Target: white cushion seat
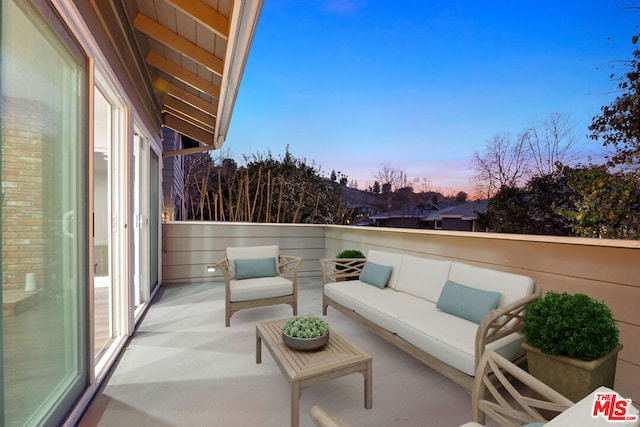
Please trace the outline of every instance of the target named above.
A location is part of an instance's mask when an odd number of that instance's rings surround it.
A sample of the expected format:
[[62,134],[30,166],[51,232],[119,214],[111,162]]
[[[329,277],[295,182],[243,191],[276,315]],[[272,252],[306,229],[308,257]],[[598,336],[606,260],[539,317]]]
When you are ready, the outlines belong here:
[[[478,324],[460,317],[440,311],[435,309],[417,314],[401,317],[397,325],[397,335],[413,345],[437,358],[446,362],[457,369],[471,376],[475,375],[475,346]],[[524,353],[520,345],[524,340],[524,334],[516,332],[489,344],[487,346],[510,360],[515,360]]]
[[398,292],[391,289],[387,289],[380,292],[365,296],[356,301],[354,311],[364,318],[385,329],[393,333],[397,333],[399,319],[404,316],[410,315],[414,315],[418,316],[422,313],[435,309],[435,304],[431,302],[402,292]]
[[324,294],[340,304],[352,310],[354,309],[357,301],[362,298],[368,295],[373,295],[378,293],[384,291],[369,284],[356,280],[348,280],[350,281],[334,282],[326,284],[324,288]]
[[293,294],[293,282],[281,276],[275,276],[273,277],[268,277],[237,280],[234,279],[230,280],[230,298],[231,302],[256,300],[261,299],[289,295]]

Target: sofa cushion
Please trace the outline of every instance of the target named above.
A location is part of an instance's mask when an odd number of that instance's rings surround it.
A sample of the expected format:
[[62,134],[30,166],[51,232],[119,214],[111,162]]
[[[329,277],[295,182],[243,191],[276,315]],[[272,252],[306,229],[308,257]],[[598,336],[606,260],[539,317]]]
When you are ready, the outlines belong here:
[[[350,281],[333,282],[325,284],[324,289],[324,294],[341,305],[349,309],[354,310],[357,301],[370,295],[375,295],[380,293],[381,289],[372,286],[359,280],[348,280]],[[393,292],[391,289],[387,288],[382,290],[383,291],[390,290],[388,291]]]
[[253,300],[274,297],[289,295],[293,294],[293,282],[281,276],[265,277],[230,281],[230,300],[233,302]]
[[392,266],[382,265],[373,262],[367,261],[363,267],[360,275],[359,280],[379,288],[384,288],[387,284],[390,278],[393,268]]
[[246,279],[265,277],[273,277],[278,275],[276,259],[274,256],[270,258],[242,259],[235,259],[234,261],[237,280]]
[[398,276],[397,286],[396,289],[436,303],[439,297],[443,287],[448,278],[451,261],[437,260],[418,257],[410,255],[403,255],[401,267]]
[[258,246],[236,247],[226,247],[226,257],[228,262],[229,268],[230,279],[235,279],[235,259],[248,259],[269,258],[273,257],[278,259],[279,255],[279,245],[269,245],[267,246]]
[[534,283],[533,279],[527,276],[515,274],[484,268],[474,266],[458,262],[453,262],[449,274],[449,279],[457,283],[472,287],[479,289],[497,292],[501,292],[501,297],[497,307],[502,307],[531,294],[534,288]]
[[[399,318],[397,326],[397,334],[405,340],[438,359],[471,376],[475,376],[475,338],[478,325],[468,320],[441,311],[435,309],[416,314],[409,315]],[[522,333],[516,332],[493,342],[486,346],[512,361],[524,354],[521,344],[526,340]]]
[[499,292],[486,291],[462,285],[448,279],[443,288],[441,294],[437,302],[437,308],[443,311],[472,321],[479,324],[482,320],[491,310],[495,309],[501,296]]
[[367,261],[370,261],[382,265],[392,266],[392,273],[387,286],[395,290],[397,286],[398,276],[400,270],[402,259],[402,254],[396,253],[387,252],[375,250],[369,250],[367,254]]
[[354,309],[359,315],[377,325],[393,333],[397,333],[397,324],[400,317],[411,315],[416,315],[431,310],[435,310],[435,304],[427,300],[416,297],[406,293],[395,291],[389,288],[388,288],[370,295],[364,295],[356,301]]

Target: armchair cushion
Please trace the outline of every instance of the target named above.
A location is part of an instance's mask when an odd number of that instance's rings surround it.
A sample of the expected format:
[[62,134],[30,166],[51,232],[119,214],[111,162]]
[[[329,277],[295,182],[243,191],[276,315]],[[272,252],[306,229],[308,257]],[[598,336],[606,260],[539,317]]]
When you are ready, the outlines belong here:
[[268,298],[290,295],[293,293],[293,282],[281,276],[268,277],[238,280],[230,280],[230,302],[249,301],[253,301]]
[[236,259],[250,259],[269,258],[273,257],[277,259],[279,256],[279,245],[271,245],[267,246],[232,247],[226,247],[226,256],[228,263],[230,279],[236,279],[235,262]]
[[238,280],[265,277],[273,277],[278,275],[277,265],[275,256],[270,258],[240,259],[234,259],[236,276],[237,281]]
[[495,309],[501,297],[501,293],[483,290],[465,286],[449,280],[448,279],[443,288],[437,303],[436,307],[443,311],[474,322],[479,324],[482,320],[491,310]]
[[368,261],[364,265],[360,274],[360,281],[370,284],[379,288],[384,288],[387,284],[391,276],[392,270],[392,266],[381,265]]

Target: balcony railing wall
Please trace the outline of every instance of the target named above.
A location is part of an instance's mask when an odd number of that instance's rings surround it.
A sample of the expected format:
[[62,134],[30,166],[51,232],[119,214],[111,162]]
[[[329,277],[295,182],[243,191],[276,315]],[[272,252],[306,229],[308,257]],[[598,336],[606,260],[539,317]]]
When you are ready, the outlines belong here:
[[433,258],[454,260],[504,271],[530,275],[545,292],[550,290],[585,293],[598,300],[606,302],[611,308],[618,323],[623,350],[619,355],[615,387],[622,394],[640,403],[640,312],[637,308],[640,301],[640,242],[576,238],[379,228],[313,225],[292,225],[228,223],[176,222],[163,225],[163,284],[211,281],[220,285],[222,280],[220,274],[207,272],[207,267],[223,257],[226,246],[278,244],[284,254],[304,256],[305,260],[300,276],[320,276],[319,258],[333,256],[343,249],[360,249],[365,253],[372,248]]

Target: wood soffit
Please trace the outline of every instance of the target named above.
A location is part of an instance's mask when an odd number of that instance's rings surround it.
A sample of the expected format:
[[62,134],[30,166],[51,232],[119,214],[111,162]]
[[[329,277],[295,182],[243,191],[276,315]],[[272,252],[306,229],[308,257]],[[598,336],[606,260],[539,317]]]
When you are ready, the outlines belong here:
[[162,120],[164,125],[203,144],[202,150],[215,149],[215,131],[222,83],[224,79],[224,60],[228,46],[233,0],[136,0],[136,8],[130,8],[132,26],[135,30],[136,40],[145,59],[150,79],[162,108]]

